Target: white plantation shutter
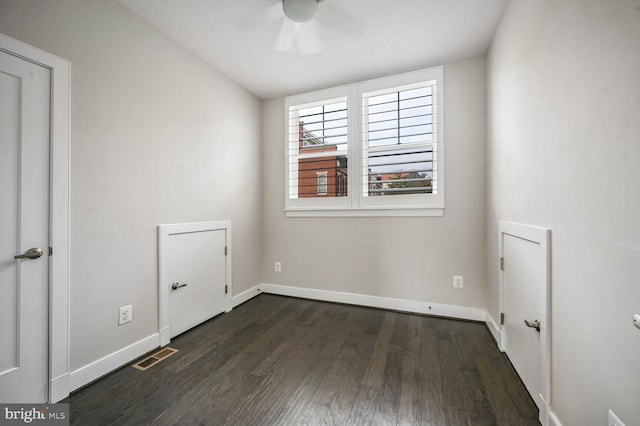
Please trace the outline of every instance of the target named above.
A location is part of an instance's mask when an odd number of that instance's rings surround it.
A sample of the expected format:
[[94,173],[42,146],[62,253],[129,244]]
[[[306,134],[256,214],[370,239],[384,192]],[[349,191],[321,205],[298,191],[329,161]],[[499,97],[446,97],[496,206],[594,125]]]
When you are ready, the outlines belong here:
[[362,115],[363,165],[362,169],[363,197],[380,196],[430,194],[437,194],[437,129],[438,121],[436,80],[365,93],[362,96]]
[[299,105],[292,105],[288,107],[288,199],[315,198],[319,196],[326,198],[347,196],[348,168],[347,160],[348,152],[348,120],[347,101],[346,97],[332,99]]
[[287,116],[287,162],[285,211],[288,216],[441,216],[444,210],[443,109],[443,67],[436,67],[290,97],[285,99],[285,112]]

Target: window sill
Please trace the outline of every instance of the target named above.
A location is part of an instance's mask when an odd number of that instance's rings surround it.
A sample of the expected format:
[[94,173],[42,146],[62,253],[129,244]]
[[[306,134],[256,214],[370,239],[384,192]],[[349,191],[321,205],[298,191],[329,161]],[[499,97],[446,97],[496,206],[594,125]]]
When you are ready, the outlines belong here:
[[444,214],[444,208],[423,207],[415,208],[391,207],[385,208],[357,208],[343,209],[337,208],[317,209],[289,209],[285,210],[285,217],[314,217],[318,218],[325,217],[442,217]]

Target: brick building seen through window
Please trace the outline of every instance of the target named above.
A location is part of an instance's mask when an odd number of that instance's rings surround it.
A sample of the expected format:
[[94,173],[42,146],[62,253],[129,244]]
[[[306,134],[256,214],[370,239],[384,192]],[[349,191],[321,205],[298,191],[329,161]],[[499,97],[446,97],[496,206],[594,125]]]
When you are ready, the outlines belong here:
[[327,145],[323,143],[323,139],[315,137],[315,135],[304,128],[304,122],[299,123],[299,144],[300,154],[327,153],[335,152],[335,156],[330,154],[322,157],[307,158],[298,160],[298,198],[322,197],[342,197],[348,195],[347,153],[341,153],[336,145]]

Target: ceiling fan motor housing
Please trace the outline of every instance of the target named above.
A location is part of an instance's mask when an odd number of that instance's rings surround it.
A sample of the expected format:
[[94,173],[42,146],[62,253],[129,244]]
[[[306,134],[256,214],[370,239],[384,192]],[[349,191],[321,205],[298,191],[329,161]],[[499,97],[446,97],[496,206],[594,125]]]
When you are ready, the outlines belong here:
[[310,21],[316,16],[318,9],[318,0],[282,0],[284,14],[293,21],[300,23],[304,23]]

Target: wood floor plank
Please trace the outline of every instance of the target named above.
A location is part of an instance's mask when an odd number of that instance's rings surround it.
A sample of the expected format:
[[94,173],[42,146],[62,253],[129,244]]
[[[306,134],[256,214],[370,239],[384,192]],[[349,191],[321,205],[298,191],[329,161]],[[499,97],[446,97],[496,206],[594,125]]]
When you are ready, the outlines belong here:
[[538,425],[536,407],[508,360],[497,348],[484,324],[262,294],[226,314],[221,315],[173,339],[170,345],[180,351],[144,372],[127,366],[74,393],[64,401],[70,404],[71,425],[289,425],[370,425],[424,424],[457,426],[468,425]]
[[[202,400],[207,401],[215,401],[219,398],[227,396],[237,385],[263,357],[276,347],[278,343],[273,340],[273,333],[290,327],[301,313],[313,306],[309,302],[292,305],[288,310],[281,311],[282,317],[273,316],[268,322],[255,325],[255,329],[244,333],[242,338],[238,337],[222,351],[210,357],[218,366],[214,369],[206,369],[211,371],[207,376],[201,377],[199,382],[171,407],[170,413],[162,414],[166,417],[163,421],[173,422],[185,416],[185,412],[189,412],[192,416],[199,418],[194,412],[194,401]],[[198,412],[210,411],[209,406],[199,407]],[[227,411],[236,411],[231,408],[220,412],[226,417]]]
[[170,369],[176,373],[180,372],[220,345],[224,345],[234,336],[253,329],[260,324],[268,324],[294,304],[294,300],[286,300],[276,303],[267,296],[258,303],[247,306],[242,306],[235,309],[241,309],[242,315],[236,315],[232,318],[227,315],[221,315],[210,321],[218,321],[217,327],[204,327],[204,324],[189,331],[188,336],[184,334],[175,338],[171,343],[180,345],[183,349],[177,354],[179,362],[172,362]]
[[452,402],[446,399],[447,390],[454,386],[458,379],[447,366],[447,360],[454,356],[456,349],[451,340],[448,325],[451,321],[438,318],[421,317],[422,331],[419,342],[421,353],[420,362],[421,370],[420,383],[428,383],[428,385],[417,385],[421,392],[425,412],[423,421],[427,424],[441,425],[446,423],[446,407]]
[[324,421],[329,410],[329,407],[311,402],[305,408],[305,412],[296,424],[300,426],[318,426],[327,424]]
[[382,391],[377,403],[376,409],[372,422],[373,425],[392,425],[397,423],[398,409],[400,400],[403,371],[402,367],[404,355],[406,348],[409,315],[405,315],[399,314],[393,332],[382,384]]
[[[343,346],[346,336],[343,335],[337,338],[335,330],[339,328],[347,315],[327,318],[322,322],[315,325],[309,336],[312,341],[317,339],[321,339],[321,345],[315,356],[310,368],[305,373],[304,378],[299,387],[292,392],[294,399],[290,400],[286,407],[280,414],[278,418],[278,424],[291,424],[303,416],[305,405],[312,401],[314,395],[320,384],[323,373],[333,361],[335,353]],[[347,314],[348,310],[343,313]]]
[[364,377],[362,385],[374,389],[380,389],[389,352],[391,340],[393,333],[395,322],[397,318],[397,313],[393,312],[385,312],[381,327],[377,337],[371,358]]
[[[235,417],[230,420],[231,424],[241,421],[249,424],[260,421],[271,424],[294,423],[302,414],[302,407],[312,398],[312,389],[307,389],[304,385],[309,373],[317,363],[323,350],[332,339],[331,327],[321,329],[319,333],[312,331],[319,327],[318,323],[298,326],[304,332],[299,335],[294,344],[287,344],[288,352],[271,365],[271,370],[262,387],[252,394],[246,401],[243,409],[237,411]],[[333,325],[338,327],[338,322]],[[264,397],[269,394],[269,398]]]
[[[441,378],[447,378],[442,387],[441,400],[445,418],[455,418],[459,424],[491,424],[494,420],[491,415],[489,406],[485,403],[482,392],[482,386],[474,360],[466,356],[465,348],[467,344],[461,341],[459,336],[460,330],[466,324],[459,324],[449,321],[438,321],[442,328],[447,330],[446,335],[447,343],[439,341],[445,334],[436,335],[434,340],[424,342],[424,348],[437,347],[449,347],[448,353],[442,353],[439,360]],[[472,346],[471,341],[467,345]]]
[[421,339],[422,325],[420,317],[415,316],[409,319],[407,334],[407,343],[405,352],[403,356],[403,370],[399,408],[398,415],[398,424],[407,425],[422,424],[425,408],[420,385],[424,381],[423,372],[420,368],[421,348]]
[[333,361],[322,378],[313,398],[314,403],[329,407],[338,391],[341,382],[349,370],[352,362],[355,342],[347,340],[353,328],[355,328],[360,320],[360,310],[350,308],[349,315],[345,318],[341,327],[337,331],[339,342],[338,348],[333,357]]
[[354,308],[354,321],[350,333],[341,350],[342,374],[337,384],[335,395],[330,405],[325,422],[331,425],[345,425],[352,410],[364,376],[375,342],[369,333],[372,329],[378,329],[382,319],[379,311],[362,308]]
[[278,418],[278,422],[282,424],[293,424],[305,417],[307,405],[313,405],[312,401],[326,373],[334,361],[337,352],[343,344],[346,337],[346,333],[340,331],[348,314],[348,310],[341,310],[339,315],[326,315],[322,318],[317,318],[313,328],[309,330],[308,336],[312,339],[323,339],[323,344],[310,368],[305,374],[298,387],[292,392],[292,396],[281,413]]
[[348,425],[368,425],[372,423],[375,412],[376,404],[381,391],[379,388],[371,388],[367,386],[360,386],[360,388],[354,402],[348,419],[346,423]]

